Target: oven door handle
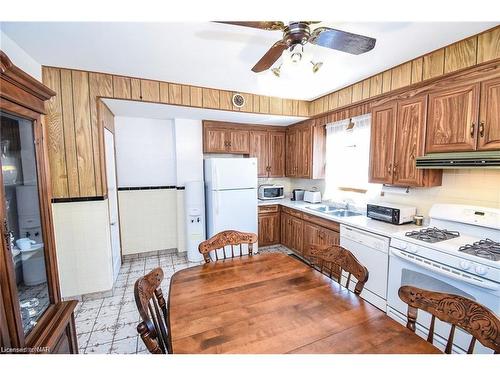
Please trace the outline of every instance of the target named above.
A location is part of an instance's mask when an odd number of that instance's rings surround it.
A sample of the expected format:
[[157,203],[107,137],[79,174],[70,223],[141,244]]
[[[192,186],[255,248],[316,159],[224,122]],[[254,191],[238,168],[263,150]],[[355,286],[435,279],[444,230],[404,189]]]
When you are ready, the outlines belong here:
[[500,290],[500,284],[490,281],[484,279],[480,280],[475,279],[469,276],[465,276],[462,272],[456,271],[460,273],[455,273],[447,271],[437,266],[430,264],[425,263],[420,257],[413,255],[408,255],[404,252],[391,248],[391,254],[396,256],[403,260],[411,263],[423,268],[460,281],[477,286],[478,287],[496,291]]

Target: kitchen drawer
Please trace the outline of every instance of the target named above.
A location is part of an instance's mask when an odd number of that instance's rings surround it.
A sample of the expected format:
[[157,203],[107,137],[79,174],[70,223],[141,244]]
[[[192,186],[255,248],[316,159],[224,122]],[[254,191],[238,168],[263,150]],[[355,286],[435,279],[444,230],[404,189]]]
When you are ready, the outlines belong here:
[[303,213],[300,211],[286,207],[283,206],[282,209],[282,211],[291,215],[298,218],[302,218],[303,217]]
[[277,205],[266,205],[258,206],[258,212],[259,214],[268,213],[272,213],[279,212],[279,205],[275,204]]
[[334,231],[339,232],[340,230],[340,224],[337,222],[319,217],[314,215],[303,213],[303,219],[310,222],[324,227]]

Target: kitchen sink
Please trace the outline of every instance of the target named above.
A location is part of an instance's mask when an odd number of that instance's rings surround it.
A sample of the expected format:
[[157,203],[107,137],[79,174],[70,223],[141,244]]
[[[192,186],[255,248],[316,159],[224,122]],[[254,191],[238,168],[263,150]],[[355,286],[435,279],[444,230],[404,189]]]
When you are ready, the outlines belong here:
[[337,217],[345,217],[360,216],[363,214],[358,212],[346,209],[342,209],[335,206],[324,205],[320,205],[318,206],[306,206],[306,210],[307,209]]

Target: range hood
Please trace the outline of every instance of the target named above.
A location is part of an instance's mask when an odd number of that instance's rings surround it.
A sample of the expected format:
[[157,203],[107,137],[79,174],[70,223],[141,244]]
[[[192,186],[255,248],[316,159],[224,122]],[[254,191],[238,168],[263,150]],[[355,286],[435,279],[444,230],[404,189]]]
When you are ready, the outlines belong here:
[[500,169],[500,151],[478,151],[476,152],[446,153],[435,153],[416,158],[416,167],[419,169],[449,169],[472,168],[495,169]]

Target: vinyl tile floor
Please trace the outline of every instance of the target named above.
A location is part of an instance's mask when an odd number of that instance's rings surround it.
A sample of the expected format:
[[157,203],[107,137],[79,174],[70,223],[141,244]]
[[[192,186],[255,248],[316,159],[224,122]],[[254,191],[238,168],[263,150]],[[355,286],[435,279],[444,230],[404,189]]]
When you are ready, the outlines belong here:
[[[182,269],[198,265],[204,262],[188,262],[185,255],[170,254],[133,259],[123,263],[113,289],[112,296],[83,301],[78,303],[75,316],[78,345],[80,354],[147,354],[148,352],[136,329],[139,322],[139,315],[135,303],[133,291],[134,284],[136,280],[156,267],[161,267],[164,272],[164,279],[161,285],[164,297],[168,297],[170,279],[174,273]],[[260,249],[261,252],[284,252],[287,250],[279,245]]]

